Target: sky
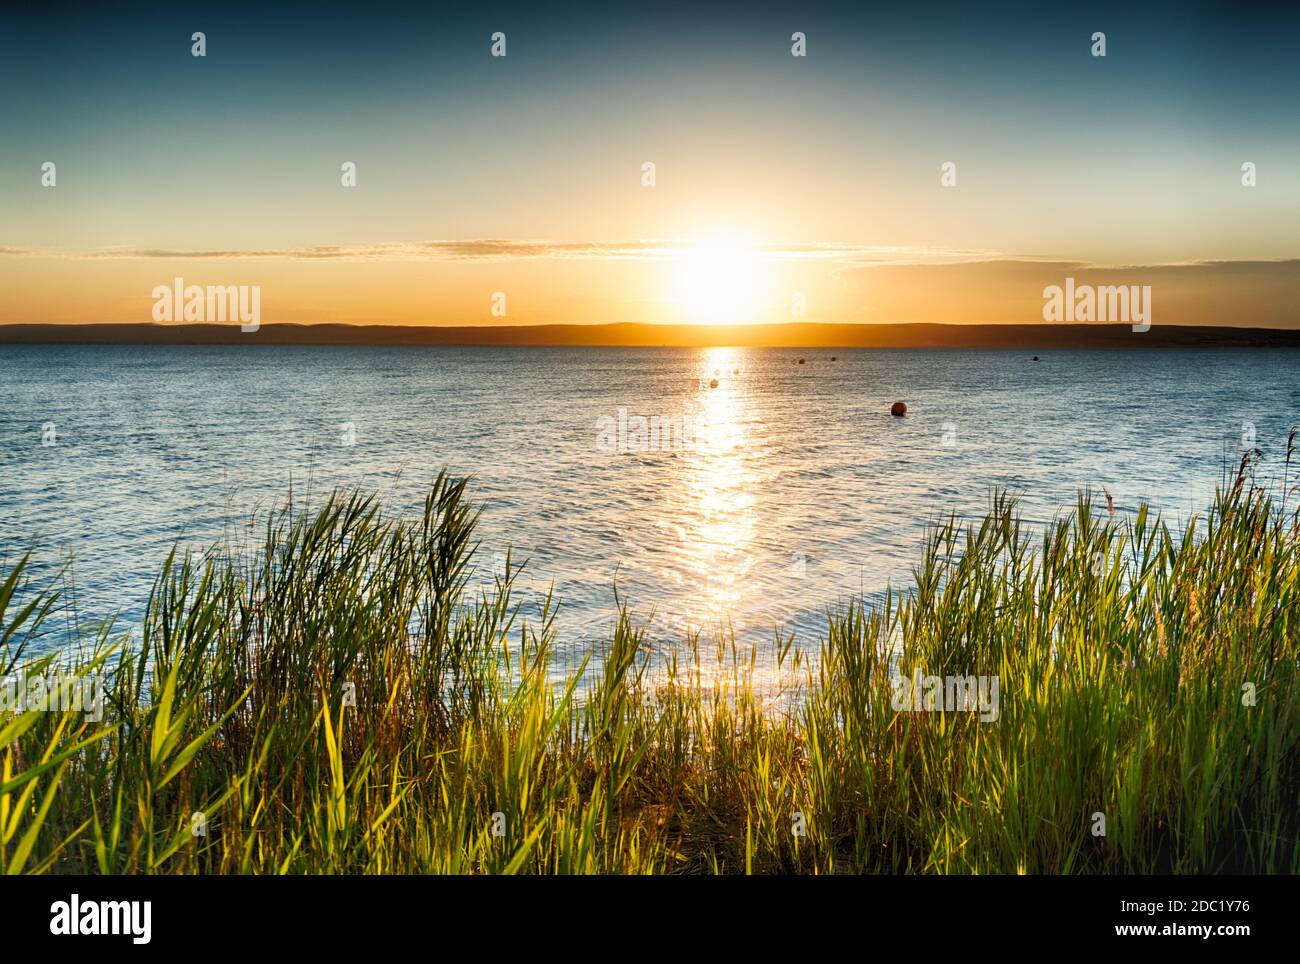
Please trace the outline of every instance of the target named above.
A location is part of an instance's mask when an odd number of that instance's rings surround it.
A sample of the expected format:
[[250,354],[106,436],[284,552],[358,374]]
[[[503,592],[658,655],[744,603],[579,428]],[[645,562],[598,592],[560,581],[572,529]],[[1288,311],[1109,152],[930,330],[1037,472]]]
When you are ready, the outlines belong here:
[[[1300,326],[1300,10],[1218,4],[1025,6],[809,4],[478,5],[458,11],[429,4],[7,5],[0,18],[0,323],[150,322],[157,285],[261,285],[264,321],[461,325],[626,322],[1039,322],[1045,286],[1075,279],[1152,286],[1155,323]],[[505,33],[505,57],[491,56],[495,32]],[[205,57],[193,56],[193,32],[205,33]],[[792,56],[793,33],[804,34],[806,56]],[[1093,56],[1095,32],[1105,32],[1106,56]],[[355,164],[356,186],[343,186],[343,164]],[[1254,164],[1255,186],[1243,185],[1244,163]]]

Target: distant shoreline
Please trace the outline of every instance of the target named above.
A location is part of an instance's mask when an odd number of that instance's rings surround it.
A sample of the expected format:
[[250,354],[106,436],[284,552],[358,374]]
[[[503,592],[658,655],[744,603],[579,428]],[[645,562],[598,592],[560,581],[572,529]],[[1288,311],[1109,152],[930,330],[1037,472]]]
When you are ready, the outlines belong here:
[[874,325],[801,323],[735,326],[657,325],[635,324],[511,326],[398,326],[265,324],[256,332],[242,333],[237,324],[160,325],[156,324],[0,324],[0,344],[257,345],[613,347],[715,347],[822,348],[1001,349],[1029,351],[1080,348],[1111,349],[1270,347],[1300,349],[1300,329],[1246,328],[1198,326],[1153,326],[1148,332],[1134,332],[1129,325],[1075,324],[991,325],[901,324]]

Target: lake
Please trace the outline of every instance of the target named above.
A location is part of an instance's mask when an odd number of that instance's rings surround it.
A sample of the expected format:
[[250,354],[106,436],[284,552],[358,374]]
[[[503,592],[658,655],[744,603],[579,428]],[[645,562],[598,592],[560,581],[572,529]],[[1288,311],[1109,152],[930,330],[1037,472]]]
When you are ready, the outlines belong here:
[[[927,526],[950,513],[978,515],[996,486],[1021,495],[1025,518],[1042,524],[1070,506],[1081,488],[1108,489],[1123,514],[1146,499],[1180,519],[1203,507],[1249,440],[1265,453],[1262,473],[1280,475],[1288,427],[1300,419],[1296,355],[1279,350],[1050,352],[1034,363],[1030,352],[720,349],[7,346],[0,348],[0,552],[8,557],[32,547],[42,575],[71,558],[70,611],[42,645],[57,646],[73,613],[83,623],[116,614],[125,629],[136,623],[166,549],[177,539],[197,548],[246,534],[248,519],[293,498],[315,505],[335,486],[374,489],[392,511],[412,513],[440,468],[473,476],[472,496],[483,505],[480,569],[473,578],[486,586],[506,549],[528,562],[519,584],[526,615],[552,586],[561,604],[558,627],[571,652],[609,633],[618,591],[661,646],[673,646],[689,629],[730,627],[741,642],[769,640],[779,623],[813,649],[827,608],[908,584]],[[905,418],[888,414],[898,399],[909,407]]]

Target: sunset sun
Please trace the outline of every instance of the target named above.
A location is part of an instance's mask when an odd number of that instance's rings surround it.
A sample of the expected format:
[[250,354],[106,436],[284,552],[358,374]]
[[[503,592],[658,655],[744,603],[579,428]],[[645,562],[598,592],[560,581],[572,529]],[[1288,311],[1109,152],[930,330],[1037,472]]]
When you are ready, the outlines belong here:
[[722,324],[752,321],[761,300],[762,275],[760,269],[760,255],[748,240],[736,237],[715,237],[701,240],[685,251],[677,265],[674,299],[683,312],[683,320],[706,324]]

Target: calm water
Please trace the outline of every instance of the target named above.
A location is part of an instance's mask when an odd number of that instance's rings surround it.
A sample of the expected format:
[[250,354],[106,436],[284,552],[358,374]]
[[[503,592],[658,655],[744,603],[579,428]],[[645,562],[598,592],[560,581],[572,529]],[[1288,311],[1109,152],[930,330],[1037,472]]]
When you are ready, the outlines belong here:
[[[1287,427],[1300,419],[1296,355],[1283,352],[1054,352],[1035,364],[1021,352],[433,348],[253,348],[0,346],[0,555],[34,546],[43,567],[73,558],[77,611],[83,620],[118,613],[126,626],[139,618],[155,570],[174,539],[199,547],[239,534],[254,510],[282,504],[292,482],[297,498],[317,502],[335,485],[378,489],[388,506],[410,513],[441,466],[476,477],[472,492],[483,503],[481,579],[490,580],[494,554],[510,547],[529,562],[521,583],[525,603],[553,586],[562,603],[559,628],[575,644],[608,633],[616,587],[664,646],[690,627],[732,626],[741,640],[767,640],[780,619],[813,647],[823,612],[850,597],[906,584],[926,526],[948,512],[979,513],[994,485],[1021,493],[1027,518],[1043,522],[1068,505],[1079,488],[1106,486],[1126,512],[1143,498],[1182,515],[1205,504],[1250,421],[1268,465],[1280,469]],[[667,418],[675,434],[638,451],[635,421],[625,443],[599,433],[620,411]],[[910,407],[906,419],[890,418],[888,404],[902,398]],[[42,425],[55,423],[54,445],[42,445]]]

